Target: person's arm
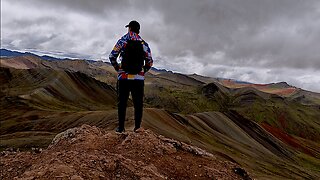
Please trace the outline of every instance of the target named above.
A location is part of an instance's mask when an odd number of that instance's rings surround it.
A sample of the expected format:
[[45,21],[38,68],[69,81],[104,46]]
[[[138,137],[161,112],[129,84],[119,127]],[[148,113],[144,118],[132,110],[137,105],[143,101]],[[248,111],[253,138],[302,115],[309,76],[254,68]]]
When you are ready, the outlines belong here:
[[117,59],[124,44],[124,43],[123,39],[119,39],[121,40],[118,40],[114,47],[109,56],[109,59],[112,65],[116,71],[118,71],[120,67],[118,61],[117,63]]
[[152,60],[151,50],[146,42],[144,42],[143,47],[144,51],[146,55],[145,62],[144,70],[145,72],[149,71],[153,64],[153,58]]

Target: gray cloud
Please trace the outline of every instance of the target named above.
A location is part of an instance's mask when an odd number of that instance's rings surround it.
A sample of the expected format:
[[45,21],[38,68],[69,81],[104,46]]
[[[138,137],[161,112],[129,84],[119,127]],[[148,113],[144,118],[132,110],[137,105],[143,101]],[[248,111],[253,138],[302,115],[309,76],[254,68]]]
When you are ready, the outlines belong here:
[[[164,0],[160,1],[152,0],[147,1],[139,0],[119,0],[115,1],[107,0],[31,0],[27,1],[11,0],[1,0],[1,47],[19,50],[32,49],[48,53],[63,52],[71,56],[83,57],[95,59],[106,58],[117,39],[127,32],[124,27],[130,20],[135,19],[141,23],[141,35],[151,46],[155,60],[155,66],[185,73],[201,73],[205,75],[217,76],[257,82],[265,82],[286,81],[300,87],[308,88],[315,91],[320,91],[319,79],[320,63],[320,2],[316,0],[223,0],[203,0],[199,1],[189,0]],[[281,69],[281,73],[275,78],[274,73]]]

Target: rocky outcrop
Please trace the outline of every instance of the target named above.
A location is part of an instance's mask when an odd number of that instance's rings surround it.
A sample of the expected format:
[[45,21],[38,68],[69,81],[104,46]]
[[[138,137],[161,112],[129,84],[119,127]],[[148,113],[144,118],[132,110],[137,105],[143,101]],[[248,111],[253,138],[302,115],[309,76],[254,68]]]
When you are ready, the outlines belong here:
[[2,153],[1,162],[1,179],[87,179],[213,179],[236,179],[249,178],[246,171],[242,178],[238,173],[240,168],[236,164],[220,159],[212,154],[194,146],[158,135],[149,130],[140,129],[137,133],[129,132],[120,134],[113,132],[107,131],[87,125],[82,125],[81,127],[70,129],[59,134],[55,137],[48,148],[37,153],[33,152],[20,152]]

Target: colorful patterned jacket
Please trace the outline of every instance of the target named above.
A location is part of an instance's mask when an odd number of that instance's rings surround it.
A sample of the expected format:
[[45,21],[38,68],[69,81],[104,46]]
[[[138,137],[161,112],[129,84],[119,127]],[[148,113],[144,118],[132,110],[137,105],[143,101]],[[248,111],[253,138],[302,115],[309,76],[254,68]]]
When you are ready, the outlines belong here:
[[[110,54],[109,57],[110,62],[118,73],[118,80],[144,80],[144,74],[152,67],[153,63],[152,57],[151,55],[151,51],[147,43],[136,33],[130,31],[125,35],[118,40]],[[122,56],[126,45],[128,40],[135,40],[142,41],[143,43],[143,49],[145,53],[145,63],[143,68],[141,72],[137,74],[129,74],[125,72],[121,69],[121,62],[120,65],[117,61],[117,58],[120,54],[119,60],[122,61]]]

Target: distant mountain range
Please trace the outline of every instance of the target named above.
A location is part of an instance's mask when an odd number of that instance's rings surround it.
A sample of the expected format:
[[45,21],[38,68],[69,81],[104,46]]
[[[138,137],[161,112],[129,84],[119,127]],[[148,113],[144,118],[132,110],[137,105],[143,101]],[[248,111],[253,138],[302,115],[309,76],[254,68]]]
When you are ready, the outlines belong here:
[[[41,56],[34,53],[29,52],[11,51],[13,50],[4,49],[0,49],[0,57],[8,57],[6,58],[12,57],[29,56],[33,56],[38,57],[44,60],[52,61],[59,60],[69,60],[69,58],[58,58],[53,56],[43,55]],[[242,81],[232,79],[222,78],[215,78],[215,80],[222,82],[227,82],[240,85],[240,84],[247,85],[249,84],[254,85],[253,83]],[[151,69],[157,72],[168,72],[173,73],[172,71],[164,69],[158,69],[154,67]],[[197,76],[197,78],[202,78],[203,80],[207,78],[208,79],[212,80],[212,77],[211,79],[207,77],[198,75],[197,74],[189,75],[191,76]],[[93,62],[97,62],[93,60],[85,60],[88,62],[95,63]],[[294,87],[289,85],[285,82],[282,82],[280,83],[285,84],[289,87]],[[274,84],[279,84],[277,83],[271,83]],[[109,63],[108,61],[107,63]]]
[[[34,53],[28,52],[24,52],[16,51],[5,49],[0,49],[0,57],[7,58],[17,57],[24,56],[33,56],[38,57],[44,60],[52,61],[61,60],[70,60],[70,58],[58,58],[53,56],[43,55],[41,56]],[[152,67],[153,70],[158,71],[169,71],[164,69],[159,69]],[[97,62],[94,60],[90,60],[86,59],[87,62]],[[110,62],[105,62],[108,63]]]
[[11,50],[4,49],[0,49],[0,57],[12,57],[27,56],[27,55],[36,56],[41,58],[45,60],[63,60],[60,58],[58,58],[46,55],[40,56],[36,54],[28,52],[11,51]]

